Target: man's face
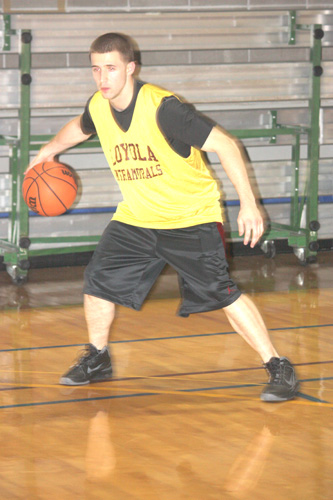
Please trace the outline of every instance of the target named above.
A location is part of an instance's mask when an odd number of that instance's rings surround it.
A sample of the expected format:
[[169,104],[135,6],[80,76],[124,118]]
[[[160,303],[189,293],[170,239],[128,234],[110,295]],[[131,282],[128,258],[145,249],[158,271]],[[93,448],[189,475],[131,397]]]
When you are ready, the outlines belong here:
[[100,90],[104,98],[115,104],[119,101],[126,100],[127,96],[127,93],[132,90],[128,84],[129,80],[135,69],[135,63],[133,62],[128,63],[124,61],[121,54],[117,51],[113,51],[106,53],[91,53],[91,62],[93,77],[96,83],[98,90]]

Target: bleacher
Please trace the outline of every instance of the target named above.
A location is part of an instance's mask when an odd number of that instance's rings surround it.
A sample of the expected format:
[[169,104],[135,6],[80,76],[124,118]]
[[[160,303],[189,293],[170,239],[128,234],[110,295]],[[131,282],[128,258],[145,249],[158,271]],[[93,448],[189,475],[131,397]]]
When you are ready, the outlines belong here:
[[[30,130],[32,137],[31,155],[37,149],[35,137],[55,133],[72,117],[82,112],[85,103],[94,90],[87,54],[90,42],[103,32],[116,31],[130,34],[138,45],[141,55],[140,79],[159,85],[175,92],[229,131],[269,129],[276,123],[293,127],[309,127],[313,79],[313,65],[310,54],[313,35],[309,26],[320,24],[324,30],[321,87],[321,146],[319,170],[319,195],[323,203],[319,205],[320,238],[332,237],[331,215],[333,183],[331,173],[333,153],[333,88],[331,84],[333,73],[333,10],[265,11],[223,11],[208,11],[83,13],[47,14],[11,14],[9,28],[17,34],[8,35],[8,18],[2,17],[0,44],[4,48],[10,41],[10,49],[2,50],[2,66],[0,70],[0,134],[5,137],[20,137],[20,30],[31,30],[31,41]],[[29,238],[84,236],[100,234],[120,198],[120,192],[110,173],[102,154],[95,146],[84,150],[74,149],[60,158],[76,169],[81,180],[80,195],[72,211],[64,217],[52,218],[30,217]],[[293,178],[292,145],[295,139],[293,134],[282,134],[275,137],[254,135],[243,140],[252,163],[250,172],[270,219],[281,224],[289,224]],[[12,200],[12,180],[8,157],[10,149],[3,139],[0,149],[0,184],[2,191],[0,198],[0,237],[6,240]],[[236,193],[213,154],[209,159],[222,185],[230,228],[234,231],[237,212]],[[300,188],[304,187],[307,171],[307,134],[301,133]],[[39,247],[51,247],[49,243],[39,241]]]

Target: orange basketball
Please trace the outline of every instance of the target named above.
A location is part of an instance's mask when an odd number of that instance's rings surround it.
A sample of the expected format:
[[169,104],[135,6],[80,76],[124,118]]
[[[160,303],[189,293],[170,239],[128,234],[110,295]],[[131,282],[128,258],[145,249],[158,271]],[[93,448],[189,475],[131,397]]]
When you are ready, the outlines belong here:
[[32,211],[42,216],[54,216],[61,215],[69,209],[75,200],[77,192],[77,184],[74,172],[68,167],[58,162],[52,161],[40,163],[36,165],[26,173],[22,187],[23,196],[25,202]]

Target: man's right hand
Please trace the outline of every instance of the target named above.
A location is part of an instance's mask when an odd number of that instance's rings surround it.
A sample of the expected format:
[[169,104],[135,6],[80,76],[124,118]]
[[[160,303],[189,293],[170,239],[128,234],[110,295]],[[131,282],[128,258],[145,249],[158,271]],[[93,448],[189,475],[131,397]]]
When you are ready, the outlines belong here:
[[53,161],[59,154],[87,139],[92,135],[83,133],[81,127],[81,115],[74,118],[63,127],[50,142],[46,144],[42,147],[37,155],[30,163],[25,171],[25,174],[38,163],[48,161]]
[[32,159],[24,173],[25,174],[36,165],[43,162],[50,161],[54,161],[55,157],[55,155],[51,154],[48,153],[46,149],[47,145],[42,147],[38,154]]

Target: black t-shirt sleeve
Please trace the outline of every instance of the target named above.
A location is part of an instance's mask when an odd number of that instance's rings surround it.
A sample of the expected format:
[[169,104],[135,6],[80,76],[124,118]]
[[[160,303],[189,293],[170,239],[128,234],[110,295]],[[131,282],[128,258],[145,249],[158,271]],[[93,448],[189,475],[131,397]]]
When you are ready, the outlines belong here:
[[195,110],[193,106],[187,103],[182,102],[175,96],[165,97],[162,102],[158,112],[158,121],[160,128],[164,135],[172,145],[174,141],[183,143],[189,146],[193,146],[200,149],[205,142],[215,124]]
[[[192,105],[182,102],[176,96],[170,96],[163,99],[158,111],[157,118],[158,124],[167,141],[174,150],[183,157],[188,157],[192,146],[200,149],[203,145],[215,124],[195,110]],[[96,134],[96,129],[89,110],[89,105],[93,96],[87,101],[83,115],[82,113],[80,123],[83,133],[88,134]]]
[[83,113],[81,116],[80,124],[82,132],[85,134],[94,134],[96,133],[96,129],[89,110],[89,105],[91,100],[93,96],[91,96],[87,102]]

